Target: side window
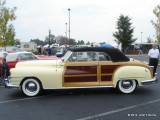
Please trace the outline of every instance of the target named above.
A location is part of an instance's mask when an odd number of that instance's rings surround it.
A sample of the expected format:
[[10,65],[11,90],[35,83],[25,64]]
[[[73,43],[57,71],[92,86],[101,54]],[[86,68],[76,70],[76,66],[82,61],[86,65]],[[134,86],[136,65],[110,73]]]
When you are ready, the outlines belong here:
[[99,61],[111,61],[110,56],[109,58],[109,54],[108,56],[107,54],[103,52],[99,52]]
[[19,54],[17,58],[17,60],[27,60],[27,57],[23,54]]
[[74,52],[70,58],[69,61],[74,62],[78,62],[91,61],[98,61],[98,56],[97,58],[98,53],[96,52]]

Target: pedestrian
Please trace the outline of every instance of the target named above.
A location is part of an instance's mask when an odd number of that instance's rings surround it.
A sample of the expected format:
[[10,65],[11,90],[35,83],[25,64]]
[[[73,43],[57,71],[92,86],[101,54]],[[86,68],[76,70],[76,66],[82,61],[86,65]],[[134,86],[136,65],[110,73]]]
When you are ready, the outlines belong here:
[[42,51],[42,47],[40,45],[38,49],[38,54],[41,55]]
[[64,56],[68,49],[66,43],[63,48],[62,46],[62,55]]
[[51,56],[52,52],[52,49],[50,47],[49,45],[47,50],[49,51],[47,51],[49,56]]
[[159,51],[160,50],[156,49],[156,44],[153,44],[152,47],[153,48],[149,50],[148,54],[149,62],[149,66],[154,66],[153,72],[153,76],[155,76],[156,70],[158,65],[158,61],[160,57]]
[[2,61],[2,69],[1,67],[2,71],[2,85],[4,85],[5,81],[5,80],[10,74],[8,64],[6,62],[6,58],[3,58]]

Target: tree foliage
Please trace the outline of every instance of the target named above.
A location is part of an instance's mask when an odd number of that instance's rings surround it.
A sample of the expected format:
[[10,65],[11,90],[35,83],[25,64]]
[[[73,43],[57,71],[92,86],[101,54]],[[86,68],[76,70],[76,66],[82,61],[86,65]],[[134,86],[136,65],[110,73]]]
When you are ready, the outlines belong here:
[[160,5],[158,5],[154,8],[153,12],[156,17],[157,17],[157,21],[155,23],[152,19],[151,21],[155,28],[158,35],[160,34]]
[[115,36],[115,41],[118,43],[122,43],[122,47],[123,49],[130,45],[131,44],[137,40],[134,38],[133,37],[134,27],[130,26],[133,24],[129,21],[131,21],[131,18],[128,16],[120,15],[116,24],[116,29],[118,30],[114,33],[113,34],[114,38]]
[[37,38],[38,39],[31,39],[30,42],[34,42],[38,45],[40,45],[44,46],[45,44],[45,42]]
[[55,38],[58,44],[63,45],[68,44],[68,40],[66,36],[58,35],[60,36],[58,36]]
[[[55,35],[51,34],[50,35],[50,45],[53,44],[57,43],[56,42]],[[48,44],[49,44],[49,35],[45,37],[45,43]]]
[[11,8],[13,9],[5,7],[6,1],[3,1],[0,5],[0,46],[14,45],[15,41],[15,31],[14,27],[11,22],[12,20],[13,22],[16,18],[15,14],[16,8],[17,7]]
[[153,12],[157,19],[156,21],[151,20],[151,22],[155,28],[156,32],[156,34],[157,42],[160,43],[160,5],[158,5],[154,8]]
[[69,45],[76,45],[76,40],[72,38],[69,40]]
[[77,45],[84,45],[86,43],[82,40],[78,40]]

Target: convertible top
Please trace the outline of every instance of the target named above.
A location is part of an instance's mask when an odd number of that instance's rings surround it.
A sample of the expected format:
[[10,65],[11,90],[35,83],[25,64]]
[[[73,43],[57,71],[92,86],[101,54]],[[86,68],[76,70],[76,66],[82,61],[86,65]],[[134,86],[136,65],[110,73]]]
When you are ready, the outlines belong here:
[[109,55],[112,61],[115,62],[125,62],[126,60],[126,62],[130,60],[127,56],[126,56],[118,49],[114,48],[100,47],[82,47],[78,48],[69,48],[68,50],[75,52],[82,52],[91,51],[100,52],[104,52]]

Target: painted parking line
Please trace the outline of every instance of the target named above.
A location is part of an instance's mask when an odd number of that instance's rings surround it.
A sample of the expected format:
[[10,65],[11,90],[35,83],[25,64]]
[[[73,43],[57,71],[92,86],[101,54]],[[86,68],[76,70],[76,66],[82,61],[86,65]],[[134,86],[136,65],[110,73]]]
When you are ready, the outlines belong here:
[[50,95],[44,95],[46,96],[33,97],[25,98],[12,100],[4,101],[0,101],[0,104],[8,103],[22,101],[34,99],[41,98],[49,96],[52,96]]
[[111,114],[120,112],[131,109],[143,106],[154,103],[159,102],[160,102],[160,99],[156,99],[156,100],[151,101],[140,104],[135,105],[127,107],[124,108],[111,111],[98,114],[91,116],[86,117],[78,119],[76,120],[87,120],[94,119],[100,117],[106,116]]

